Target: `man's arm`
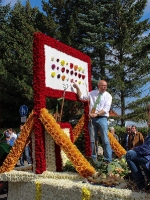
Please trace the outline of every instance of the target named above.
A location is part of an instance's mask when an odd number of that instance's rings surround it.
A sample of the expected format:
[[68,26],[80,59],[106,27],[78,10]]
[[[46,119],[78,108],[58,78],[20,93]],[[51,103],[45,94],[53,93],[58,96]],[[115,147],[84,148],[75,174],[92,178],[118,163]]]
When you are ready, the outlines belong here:
[[73,87],[76,88],[78,98],[80,98],[82,94],[80,90],[80,89],[76,83],[73,83]]

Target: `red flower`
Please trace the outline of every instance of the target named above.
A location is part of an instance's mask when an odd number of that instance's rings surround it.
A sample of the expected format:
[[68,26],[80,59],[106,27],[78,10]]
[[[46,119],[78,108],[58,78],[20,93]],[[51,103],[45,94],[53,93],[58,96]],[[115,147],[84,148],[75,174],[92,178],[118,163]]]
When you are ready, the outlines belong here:
[[57,78],[60,78],[60,74],[59,75],[58,73]]
[[70,71],[70,74],[73,75],[73,71]]
[[65,72],[65,68],[64,67],[61,69],[62,73]]
[[72,69],[73,68],[73,64],[71,62],[70,64],[70,68]]
[[85,79],[85,75],[82,75],[82,79]]
[[66,73],[69,73],[69,69],[66,69]]
[[73,73],[76,75],[74,76],[77,76],[77,72]]
[[56,66],[54,65],[56,64],[52,64],[51,68],[54,70]]
[[81,78],[81,74],[78,74],[78,77]]

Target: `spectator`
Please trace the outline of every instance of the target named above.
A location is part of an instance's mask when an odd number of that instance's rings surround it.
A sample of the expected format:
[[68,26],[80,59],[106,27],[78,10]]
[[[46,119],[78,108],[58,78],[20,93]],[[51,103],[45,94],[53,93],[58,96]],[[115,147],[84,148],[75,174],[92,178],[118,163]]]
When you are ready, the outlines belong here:
[[89,118],[90,116],[89,124],[88,128],[89,128],[90,137],[92,153],[91,158],[95,161],[97,160],[98,150],[98,132],[100,132],[100,134],[102,141],[104,152],[104,158],[106,162],[111,162],[112,160],[112,152],[110,144],[108,137],[108,124],[107,119],[109,116],[109,111],[111,106],[112,100],[112,96],[106,91],[107,87],[107,82],[103,80],[100,80],[98,83],[98,89],[90,91],[88,94],[82,94],[80,90],[80,89],[76,83],[73,84],[73,87],[76,88],[78,97],[82,100],[86,100],[89,101]]
[[[115,134],[115,130],[114,127],[110,127],[109,130],[111,134],[112,132],[112,134],[119,143],[119,139],[118,135]],[[112,149],[112,156],[113,158],[117,158],[117,157],[114,151]]]
[[[150,184],[150,131],[147,137],[146,137],[144,142],[142,145],[135,147],[133,147],[133,149],[128,151],[126,155],[126,159],[128,166],[130,169],[133,177],[139,190],[145,191]],[[150,103],[147,107],[148,121],[148,125],[150,129]],[[144,174],[142,173],[141,168],[143,169],[144,173]]]
[[126,151],[127,149],[128,151],[128,141],[129,135],[131,131],[131,127],[129,126],[126,127],[126,132],[124,136],[123,135],[122,145]]
[[128,150],[133,149],[133,148],[138,146],[144,143],[144,138],[142,134],[143,133],[141,133],[137,131],[137,127],[133,125],[132,124],[130,135],[129,133],[128,142]]
[[[20,161],[20,165],[23,166],[24,166],[24,157],[26,157],[26,161],[28,162],[28,165],[32,165],[32,163],[30,155],[30,146],[29,148],[30,139],[26,144],[23,154],[21,156]],[[20,125],[20,132],[18,134],[18,138],[23,127],[23,125]]]
[[14,133],[12,128],[9,128],[6,133],[6,140],[7,144],[11,145],[9,146],[14,146],[14,144],[17,138],[17,135]]

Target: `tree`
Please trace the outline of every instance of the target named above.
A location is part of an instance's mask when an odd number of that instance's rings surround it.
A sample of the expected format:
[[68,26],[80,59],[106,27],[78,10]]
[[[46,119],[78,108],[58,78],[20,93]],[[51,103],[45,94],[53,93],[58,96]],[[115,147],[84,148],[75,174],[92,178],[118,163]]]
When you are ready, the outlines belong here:
[[[129,109],[134,109],[133,105],[128,102],[130,98],[141,98],[141,102],[145,102],[144,101],[141,96],[142,92],[142,88],[149,80],[150,68],[148,67],[150,64],[150,60],[148,56],[149,45],[150,43],[150,38],[146,36],[143,36],[144,32],[150,29],[150,24],[148,20],[140,21],[147,1],[146,0],[138,1],[128,0],[130,1],[125,1],[115,0],[113,8],[113,18],[111,22],[111,26],[114,30],[111,35],[113,42],[109,44],[110,51],[109,54],[109,58],[112,60],[109,60],[109,74],[111,78],[110,81],[111,88],[116,98],[120,102],[116,105],[121,108],[121,121],[123,126],[125,119],[129,119],[130,115],[125,112]],[[132,119],[136,116],[136,120],[143,119],[143,114],[139,112],[135,112],[136,114]],[[140,105],[135,103],[135,108]],[[141,111],[144,109],[141,106]]]
[[[0,46],[2,51],[1,52],[1,61],[4,67],[5,73],[5,77],[1,81],[3,86],[1,89],[1,113],[2,115],[1,122],[3,126],[18,126],[20,120],[19,111],[19,107],[25,103],[29,108],[30,112],[33,108],[33,93],[32,84],[33,78],[32,65],[32,52],[33,32],[37,31],[35,21],[36,16],[38,12],[39,12],[37,8],[31,8],[29,1],[27,1],[25,6],[22,6],[20,2],[15,5],[13,9],[9,10],[5,22],[1,31],[1,36],[2,38]],[[9,122],[9,124],[5,124],[5,122]]]

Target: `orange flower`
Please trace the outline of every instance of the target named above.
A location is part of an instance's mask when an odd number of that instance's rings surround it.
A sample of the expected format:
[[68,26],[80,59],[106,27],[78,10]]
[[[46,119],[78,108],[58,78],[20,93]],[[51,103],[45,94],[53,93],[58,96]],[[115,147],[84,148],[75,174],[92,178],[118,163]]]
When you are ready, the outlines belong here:
[[33,111],[29,116],[25,124],[24,125],[19,137],[18,138],[15,143],[14,145],[7,156],[2,165],[0,168],[0,173],[8,172],[14,169],[15,166],[20,157],[20,156],[22,153],[26,144],[26,142],[30,136],[33,126]]
[[[81,176],[86,177],[92,176],[92,175],[97,172],[95,170],[81,153],[71,141],[68,137],[60,127],[57,123],[56,121],[51,114],[48,113],[47,109],[43,108],[40,112],[40,119],[44,126],[46,130],[52,137],[55,141],[65,153]],[[64,141],[65,139],[65,148],[62,144],[62,140]],[[49,124],[49,126],[46,125]],[[59,138],[58,136],[59,134]],[[75,158],[77,159],[74,159]]]
[[126,150],[122,147],[113,135],[109,132],[108,131],[108,135],[111,147],[114,151],[115,153],[119,158],[123,156],[122,155],[126,154]]
[[82,116],[72,131],[74,140],[73,139],[73,143],[76,141],[80,134],[84,126],[84,113]]
[[78,69],[78,65],[74,65],[74,70],[76,71]]

